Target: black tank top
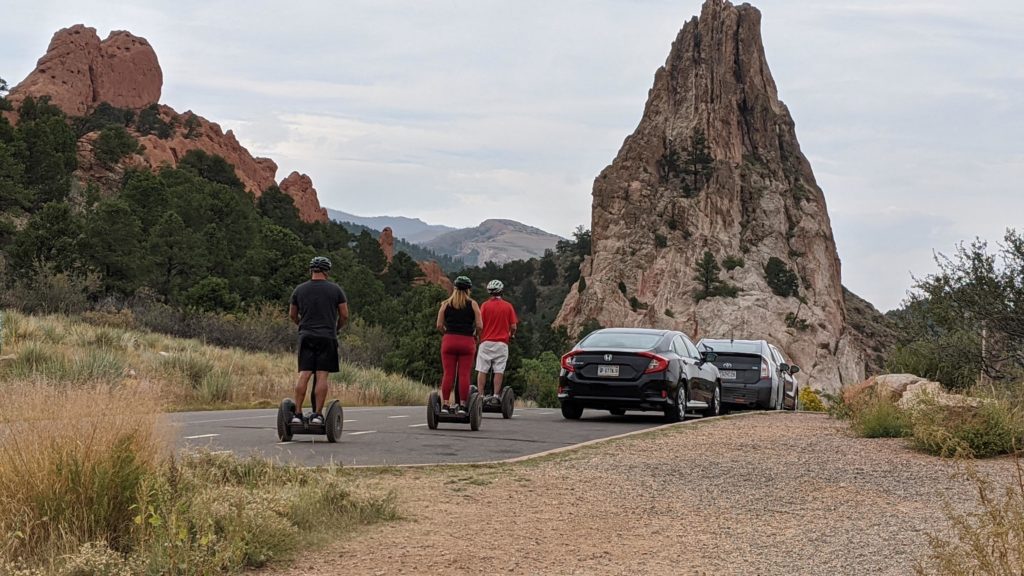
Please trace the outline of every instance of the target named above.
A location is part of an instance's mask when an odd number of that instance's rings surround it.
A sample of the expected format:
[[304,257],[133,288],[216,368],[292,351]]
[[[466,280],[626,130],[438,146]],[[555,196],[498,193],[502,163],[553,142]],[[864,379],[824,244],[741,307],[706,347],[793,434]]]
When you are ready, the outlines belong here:
[[450,305],[445,308],[444,315],[446,333],[473,336],[475,328],[475,313],[471,303],[467,302],[465,307],[461,310],[457,309]]

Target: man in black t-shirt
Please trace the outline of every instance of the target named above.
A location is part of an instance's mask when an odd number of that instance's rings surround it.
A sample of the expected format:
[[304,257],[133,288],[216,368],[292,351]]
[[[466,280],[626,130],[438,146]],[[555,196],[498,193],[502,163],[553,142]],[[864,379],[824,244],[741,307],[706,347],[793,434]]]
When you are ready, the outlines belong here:
[[311,279],[298,286],[291,295],[289,316],[298,326],[298,377],[295,389],[295,403],[297,412],[292,419],[292,423],[301,423],[301,409],[311,374],[316,373],[313,412],[310,418],[311,424],[323,424],[323,417],[320,412],[325,404],[328,388],[328,373],[339,371],[339,358],[337,332],[347,323],[349,314],[346,296],[341,287],[327,279],[327,273],[331,268],[331,261],[325,257],[317,256],[312,259],[309,266]]

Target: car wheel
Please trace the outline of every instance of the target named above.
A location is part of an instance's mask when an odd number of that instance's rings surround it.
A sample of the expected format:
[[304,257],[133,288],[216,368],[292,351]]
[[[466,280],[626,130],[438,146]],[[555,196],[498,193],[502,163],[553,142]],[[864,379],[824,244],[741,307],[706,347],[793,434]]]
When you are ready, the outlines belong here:
[[716,384],[716,385],[710,404],[703,414],[704,417],[710,417],[719,416],[721,413],[721,384]]
[[609,409],[609,413],[614,416],[624,416],[627,410],[619,408],[614,408],[616,409]]
[[687,403],[686,387],[684,382],[680,382],[677,387],[676,400],[674,404],[665,407],[665,420],[668,422],[679,422],[683,420]]
[[565,419],[576,420],[580,419],[584,410],[583,407],[569,402],[564,402],[561,406],[561,410],[562,414]]

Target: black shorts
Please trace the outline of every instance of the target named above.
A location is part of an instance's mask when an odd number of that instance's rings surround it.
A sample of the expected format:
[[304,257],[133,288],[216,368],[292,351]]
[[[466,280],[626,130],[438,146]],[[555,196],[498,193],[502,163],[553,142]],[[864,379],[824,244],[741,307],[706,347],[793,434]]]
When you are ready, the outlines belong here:
[[298,347],[298,371],[316,371],[339,372],[338,340],[334,338],[311,336],[300,336]]

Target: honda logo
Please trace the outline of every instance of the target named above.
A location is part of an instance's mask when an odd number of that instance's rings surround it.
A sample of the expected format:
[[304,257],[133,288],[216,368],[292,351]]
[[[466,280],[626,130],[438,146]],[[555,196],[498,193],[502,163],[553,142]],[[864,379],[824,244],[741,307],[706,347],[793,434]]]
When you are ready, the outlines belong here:
[[611,354],[605,354],[604,357],[604,361],[608,362],[612,361],[613,357],[613,355]]

